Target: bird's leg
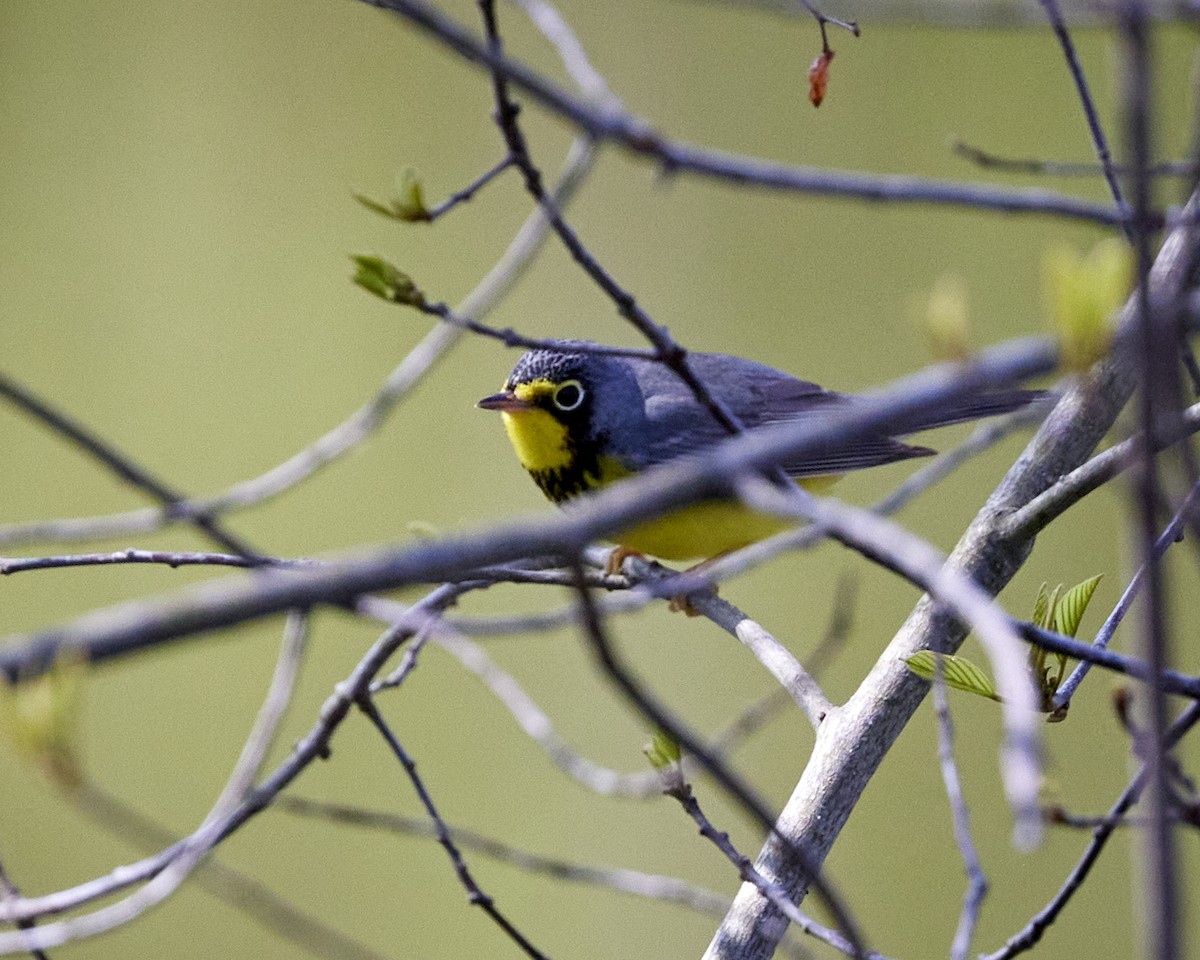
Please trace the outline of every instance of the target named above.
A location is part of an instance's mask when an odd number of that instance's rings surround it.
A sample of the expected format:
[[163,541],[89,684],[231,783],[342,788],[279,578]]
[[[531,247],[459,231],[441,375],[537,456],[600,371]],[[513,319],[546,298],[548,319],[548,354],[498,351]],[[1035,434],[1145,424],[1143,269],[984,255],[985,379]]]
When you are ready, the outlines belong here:
[[[670,598],[668,606],[668,610],[672,613],[681,612],[686,616],[690,618],[702,615],[691,603],[689,597],[692,595],[677,595]],[[715,594],[715,587],[713,590]]]
[[632,557],[642,559],[643,555],[637,551],[631,549],[621,545],[617,545],[610,553],[604,569],[605,574],[609,576],[613,576],[620,573],[624,562],[628,558]]
[[[645,559],[642,553],[619,544],[609,554],[604,570],[606,575],[612,576],[620,573],[624,562],[628,558]],[[692,605],[688,598],[691,594],[680,594],[670,597],[668,608],[670,612],[683,612],[688,618],[701,615]],[[730,551],[723,551],[682,571],[681,576],[702,573],[705,568]],[[692,593],[711,592],[714,596],[718,592],[716,586],[707,586]]]
[[[702,614],[692,606],[688,597],[701,593],[717,596],[719,588],[715,585],[710,585],[686,595],[682,594],[671,596],[668,608],[670,612],[683,612],[685,616],[692,617],[700,616]],[[683,572],[684,576],[702,573],[705,569],[727,553],[733,551],[723,551],[694,565]]]

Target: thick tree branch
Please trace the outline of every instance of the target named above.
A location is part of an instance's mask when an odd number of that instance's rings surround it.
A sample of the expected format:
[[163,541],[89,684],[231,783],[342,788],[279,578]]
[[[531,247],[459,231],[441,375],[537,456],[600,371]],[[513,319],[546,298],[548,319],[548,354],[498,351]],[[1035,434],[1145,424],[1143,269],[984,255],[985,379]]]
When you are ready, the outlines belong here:
[[[951,614],[924,596],[850,701],[824,721],[812,756],[777,824],[780,830],[822,862],[885,754],[926,695],[928,685],[906,669],[905,658],[924,648],[953,653],[965,637],[964,627]],[[1033,546],[1031,538],[1008,538],[1004,532],[1007,516],[1084,462],[1111,425],[1135,388],[1136,374],[1130,347],[1133,307],[1130,303],[1123,312],[1117,349],[1112,357],[1065,395],[971,525],[950,557],[949,566],[995,595],[1020,568]],[[778,940],[780,914],[751,887],[744,885],[705,955],[707,959],[768,960]],[[1194,226],[1175,230],[1163,247],[1149,281],[1156,298],[1174,299],[1186,290],[1191,281],[1186,268],[1190,246],[1197,242]],[[809,881],[780,851],[774,840],[768,840],[756,863],[760,872],[802,897]],[[1194,212],[1197,202],[1194,197],[1187,209]]]

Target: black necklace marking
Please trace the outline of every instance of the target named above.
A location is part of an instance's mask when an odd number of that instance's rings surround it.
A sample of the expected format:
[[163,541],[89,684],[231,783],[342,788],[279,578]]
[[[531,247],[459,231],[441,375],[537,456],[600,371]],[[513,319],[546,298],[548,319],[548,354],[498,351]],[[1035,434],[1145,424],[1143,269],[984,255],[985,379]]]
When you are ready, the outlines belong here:
[[547,498],[556,503],[560,504],[592,489],[599,483],[601,473],[597,451],[601,447],[601,443],[586,443],[581,447],[568,432],[567,438],[568,464],[564,467],[541,470],[528,470],[529,474]]

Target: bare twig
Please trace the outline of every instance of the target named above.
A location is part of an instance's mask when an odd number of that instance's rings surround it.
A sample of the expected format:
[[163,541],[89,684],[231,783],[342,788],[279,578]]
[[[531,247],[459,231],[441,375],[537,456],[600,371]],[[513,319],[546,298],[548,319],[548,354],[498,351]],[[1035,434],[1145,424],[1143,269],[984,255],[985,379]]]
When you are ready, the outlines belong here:
[[[239,483],[213,497],[175,501],[169,509],[149,508],[109,516],[55,520],[0,526],[0,545],[106,539],[153,531],[169,523],[191,518],[210,518],[263,503],[302,482],[364,442],[462,334],[453,327],[441,325],[431,331],[388,376],[374,396],[355,413],[297,454],[257,477]],[[547,223],[540,211],[532,212],[497,263],[456,309],[457,315],[480,319],[510,290],[546,238]],[[586,140],[577,140],[571,147],[552,200],[559,210],[569,202],[591,169],[595,149]]]
[[[1029,3],[1018,0],[878,0],[870,9],[871,22],[911,28],[915,25],[926,25],[941,29],[962,28],[978,30],[989,28],[1013,28],[1040,25],[1042,18]],[[714,6],[760,13],[764,12],[791,17],[808,17],[808,12],[794,0],[675,0],[685,6]],[[1074,25],[1101,27],[1110,25],[1111,14],[1108,9],[1083,0],[1068,4],[1069,20]],[[1186,6],[1171,0],[1149,0],[1147,5],[1151,15],[1156,21],[1166,23],[1193,23],[1196,15]]]
[[938,659],[933,691],[935,709],[938,720],[938,750],[943,779],[951,806],[955,839],[963,860],[968,882],[950,955],[951,960],[966,960],[982,903],[987,893],[988,883],[970,830],[969,817],[953,749],[954,731],[946,690],[942,661]]
[[1167,699],[1159,676],[1168,665],[1169,647],[1165,581],[1154,549],[1160,493],[1155,452],[1171,421],[1170,412],[1180,408],[1176,358],[1181,336],[1172,314],[1152,309],[1154,298],[1148,280],[1151,267],[1151,182],[1147,172],[1151,157],[1150,74],[1150,35],[1141,0],[1122,0],[1116,10],[1127,57],[1124,75],[1124,104],[1131,158],[1132,226],[1138,283],[1136,293],[1137,368],[1141,379],[1139,425],[1147,441],[1135,470],[1137,537],[1146,573],[1142,647],[1150,675],[1148,686],[1149,750],[1147,759],[1151,824],[1144,845],[1146,924],[1154,960],[1175,960],[1179,955],[1178,906],[1172,829],[1167,813],[1169,794],[1167,767],[1163,757]]
[[495,905],[493,899],[478,886],[416,769],[415,763],[400,743],[376,707],[369,693],[364,692],[356,700],[357,705],[377,729],[405,771],[427,813],[434,824],[437,838],[450,859],[456,874],[467,893],[470,904],[481,908],[514,943],[532,960],[548,960],[545,956],[519,931]]
[[815,730],[833,708],[815,680],[803,667],[791,652],[757,623],[745,617],[735,628],[735,633],[738,638],[790,693]]
[[[555,880],[587,884],[644,898],[677,904],[698,912],[720,915],[728,906],[729,899],[673,877],[654,875],[622,868],[598,867],[541,855],[465,828],[446,826],[455,845],[530,873],[545,875]],[[274,808],[291,814],[401,835],[438,839],[438,826],[428,819],[286,795],[278,799]]]
[[1066,217],[1115,226],[1124,221],[1120,211],[1042,190],[1006,190],[979,184],[942,182],[906,176],[880,176],[793,166],[701,148],[662,137],[645,121],[614,109],[596,108],[579,100],[519,62],[505,57],[429,4],[418,0],[363,0],[370,5],[387,9],[400,15],[467,60],[498,73],[594,139],[611,141],[636,155],[652,157],[669,173],[688,173],[730,182],[792,192],[906,203],[926,203]]
[[[792,923],[805,932],[824,941],[844,954],[858,956],[858,949],[842,934],[815,922],[789,900],[784,890],[761,875],[750,860],[735,847],[727,833],[718,830],[703,812],[689,784],[682,782],[668,785],[663,792],[678,801],[684,810],[697,826],[701,835],[716,847],[737,870],[740,878],[753,886],[781,912]],[[875,951],[866,951],[861,955],[867,960],[887,960]]]
[[425,222],[432,223],[462,203],[469,202],[479,190],[512,166],[511,158],[505,157],[466,187],[454,192],[443,201],[428,210],[424,217],[418,218]]
[[[985,956],[982,960],[1008,960],[1030,949],[1039,942],[1044,933],[1056,920],[1076,892],[1080,889],[1115,829],[1118,821],[1138,800],[1148,783],[1148,770],[1144,765],[1120,796],[1110,811],[1108,821],[1097,826],[1093,832],[1093,838],[1079,861],[1070,873],[1054,898],[999,950]],[[1200,703],[1192,703],[1172,725],[1166,736],[1165,749],[1172,747],[1200,720]]]
[[[1095,648],[1106,649],[1116,630],[1129,610],[1144,584],[1146,568],[1144,564],[1133,576],[1112,612],[1098,631],[1093,642]],[[1172,543],[1178,542],[1182,537],[1187,512],[1193,509],[1200,492],[1200,484],[1192,488],[1180,509],[1155,542],[1153,548],[1154,556],[1160,558]],[[1092,661],[1082,660],[1055,693],[1052,705],[1057,710],[1068,706],[1077,688],[1090,669]]]
[[792,653],[763,627],[738,608],[717,596],[701,578],[689,573],[681,574],[636,559],[625,561],[633,570],[642,589],[649,589],[664,597],[687,595],[693,611],[706,617],[739,640],[787,691],[815,730],[833,707],[814,677]]
[[[728,908],[729,898],[673,877],[650,874],[625,868],[595,866],[537,854],[466,828],[447,827],[457,846],[532,874],[545,876],[556,882],[563,881],[591,886],[649,900],[674,904],[698,913],[719,916]],[[401,835],[437,838],[437,827],[426,819],[285,795],[278,798],[274,808],[296,815]],[[785,955],[800,960],[809,960],[810,954],[788,939],[780,946]],[[661,787],[661,780],[652,773],[656,785]]]
[[862,33],[857,22],[843,20],[827,15],[808,0],[799,0],[800,5],[816,20],[821,32],[823,47],[828,51],[828,44],[826,34],[826,24],[830,24],[840,28],[850,33],[855,37],[859,37]]
[[[814,649],[803,659],[803,666],[806,672],[815,679],[819,679],[829,660],[843,648],[853,622],[856,582],[852,575],[842,575],[834,592],[831,613],[824,636]],[[711,739],[714,748],[727,752],[733,749],[737,744],[763,727],[768,720],[794,701],[787,689],[778,689],[762,697],[746,708]]]
[[[1029,158],[1018,158],[1004,157],[961,141],[954,141],[950,146],[954,153],[984,168],[1038,175],[1096,177],[1104,174],[1103,166],[1094,162],[1074,162]],[[1200,170],[1194,160],[1153,164],[1148,170],[1149,175],[1156,177],[1194,177]],[[1127,166],[1112,164],[1111,169],[1117,175],[1125,175],[1130,172]]]
[[312,560],[259,557],[250,558],[239,554],[224,554],[208,552],[162,551],[129,548],[114,552],[16,558],[0,557],[0,575],[8,575],[27,571],[88,566],[138,564],[162,565],[173,568],[185,566],[226,566],[244,568],[264,566],[299,568],[321,562]]
[[307,635],[307,614],[293,614],[288,619],[282,646],[270,687],[239,757],[220,795],[202,824],[195,832],[174,847],[175,853],[148,883],[122,900],[78,917],[62,920],[28,931],[18,931],[14,934],[0,933],[0,953],[30,949],[23,937],[29,937],[29,945],[47,949],[82,937],[93,936],[127,923],[174,893],[194,868],[221,839],[225,822],[243,803],[269,747],[291,697],[302,658]]
[[584,353],[607,356],[656,360],[661,357],[658,351],[645,348],[629,348],[577,341],[564,342],[560,339],[534,337],[523,334],[511,327],[499,328],[461,316],[443,302],[429,302],[423,299],[423,295],[413,295],[416,303],[410,304],[425,314],[436,317],[451,326],[499,341],[506,346],[532,350],[543,350],[559,352]]
[[[19,897],[19,890],[9,877],[3,865],[4,861],[0,860],[0,902],[14,899]],[[28,947],[27,951],[34,960],[49,960],[48,954],[43,950],[36,947]],[[35,925],[33,920],[18,921],[17,926],[19,930],[26,930],[31,928]]]
[[[1128,218],[1129,210],[1117,181],[1108,144],[1098,112],[1073,42],[1068,31],[1057,0],[1039,0],[1061,47],[1084,112],[1090,134],[1104,177],[1117,208]],[[1132,227],[1127,221],[1123,226],[1127,239],[1133,240]]]
[[[1091,663],[1117,673],[1148,682],[1154,678],[1150,665],[1144,660],[1124,656],[1107,649],[1038,627],[1028,622],[1014,621],[1014,625],[1023,639],[1046,650]],[[1200,677],[1188,675],[1166,668],[1158,676],[1158,683],[1165,692],[1200,700]]]
[[1047,824],[1081,830],[1095,831],[1099,827],[1113,828],[1130,827],[1144,827],[1148,825],[1148,819],[1135,817],[1125,814],[1106,814],[1095,816],[1072,814],[1060,805],[1053,805],[1044,809],[1043,814]]
[[[774,821],[765,804],[751,787],[720,758],[707,749],[680,721],[670,715],[633,676],[617,656],[604,630],[598,610],[580,576],[577,589],[583,629],[603,670],[645,718],[670,736],[697,759],[703,767],[762,827],[778,837]],[[810,876],[810,884],[835,919],[856,960],[866,960],[866,950],[857,926],[841,898],[832,888],[827,878],[821,876],[804,848],[788,843],[784,853],[798,869],[804,869]],[[582,573],[582,567],[576,559],[575,566],[577,573]]]

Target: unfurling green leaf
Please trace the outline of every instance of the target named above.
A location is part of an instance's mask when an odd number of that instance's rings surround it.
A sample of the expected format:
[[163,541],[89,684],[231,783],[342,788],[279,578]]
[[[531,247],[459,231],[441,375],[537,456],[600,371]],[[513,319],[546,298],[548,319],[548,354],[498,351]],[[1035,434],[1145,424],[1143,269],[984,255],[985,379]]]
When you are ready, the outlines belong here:
[[1050,620],[1049,615],[1050,606],[1049,605],[1048,584],[1043,581],[1040,586],[1035,602],[1031,621],[1034,625],[1048,630]]
[[408,167],[397,176],[395,195],[386,203],[356,191],[353,195],[358,202],[371,211],[394,220],[405,222],[427,222],[431,220],[431,215],[424,202],[423,185],[415,171]]
[[948,271],[938,277],[930,294],[921,321],[934,358],[943,361],[957,361],[965,359],[969,354],[968,296],[966,283],[960,275]]
[[667,732],[660,730],[655,733],[653,740],[642,748],[653,768],[660,771],[679,764],[681,760],[681,750],[677,741]]
[[1063,586],[1061,583],[1056,585],[1054,589],[1049,596],[1045,614],[1046,620],[1043,626],[1047,629],[1053,629],[1057,609]]
[[407,167],[401,172],[396,183],[396,195],[393,200],[393,208],[397,218],[409,222],[428,221],[430,216],[424,201],[423,185],[415,170]]
[[354,191],[353,196],[355,200],[368,209],[380,215],[393,219],[395,219],[395,213],[392,207],[365,194]]
[[1100,242],[1084,257],[1068,246],[1058,246],[1050,249],[1043,258],[1043,282],[1045,303],[1058,337],[1062,366],[1067,370],[1082,372],[1107,353],[1112,341],[1113,329],[1110,319],[1130,291],[1133,277],[1132,260],[1128,246],[1120,241],[1112,238]]
[[983,670],[967,659],[959,656],[940,654],[927,650],[923,650],[907,658],[906,664],[912,672],[926,680],[933,681],[940,661],[946,685],[951,688],[975,694],[996,701],[1000,698],[993,683]]
[[82,707],[82,683],[87,670],[86,661],[79,655],[61,654],[43,676],[10,686],[0,680],[0,726],[11,738],[19,754],[41,766],[45,773],[64,786],[75,787],[83,781],[78,759],[79,723]]
[[353,282],[369,292],[387,301],[420,307],[425,304],[424,295],[416,286],[411,278],[389,262],[376,255],[355,254],[350,257],[356,266]]
[[691,795],[691,789],[685,778],[682,765],[682,754],[679,743],[668,733],[660,729],[655,734],[653,741],[643,746],[643,752],[661,778],[664,794],[682,799]]
[[[1051,593],[1047,593],[1047,584],[1044,582],[1040,585],[1034,608],[1033,623],[1044,629],[1051,629],[1055,611],[1062,585],[1057,585]],[[1047,697],[1052,697],[1057,685],[1048,689],[1048,669],[1046,665],[1047,651],[1041,647],[1034,645],[1029,649],[1029,659],[1032,673],[1045,702]]]
[[[1047,584],[1041,584],[1035,603],[1031,622],[1036,626],[1075,638],[1082,617],[1103,575],[1096,575],[1074,586],[1064,593],[1062,584],[1057,585],[1052,593],[1047,594]],[[1066,674],[1068,657],[1060,653],[1050,653],[1036,644],[1030,647],[1030,663],[1035,682],[1040,692],[1042,710],[1050,714],[1048,722],[1058,722],[1066,718],[1066,707],[1055,708],[1053,700]]]
[[1103,575],[1096,575],[1070,588],[1059,600],[1054,613],[1054,631],[1072,637],[1076,636],[1080,622]]

